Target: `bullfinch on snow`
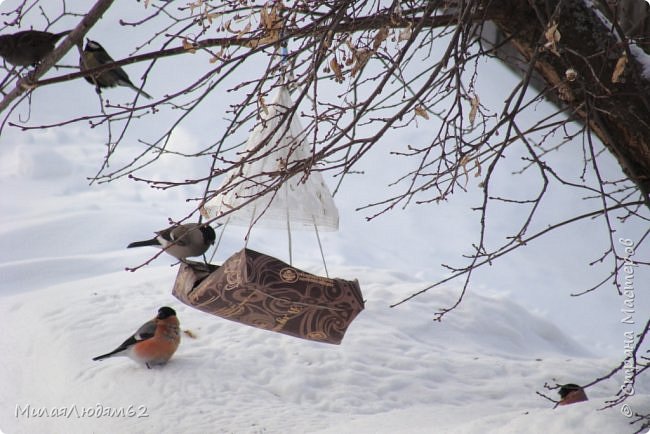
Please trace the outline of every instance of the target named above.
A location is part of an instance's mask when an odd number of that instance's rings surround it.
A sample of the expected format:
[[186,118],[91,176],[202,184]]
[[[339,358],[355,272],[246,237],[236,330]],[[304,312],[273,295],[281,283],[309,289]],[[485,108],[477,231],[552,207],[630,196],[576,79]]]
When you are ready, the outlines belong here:
[[561,386],[558,392],[560,395],[560,401],[557,405],[566,405],[584,401],[587,401],[588,399],[584,390],[581,386],[574,384],[566,384]]
[[149,369],[154,365],[161,365],[166,363],[172,356],[178,348],[180,341],[180,333],[179,322],[175,311],[169,307],[161,307],[156,317],[142,325],[135,333],[114,350],[106,354],[93,358],[94,361],[102,360],[107,358],[121,356],[126,356],[139,363],[145,364]]
[[211,245],[215,243],[216,235],[211,226],[194,223],[190,223],[171,227],[160,231],[155,232],[157,236],[149,240],[134,242],[128,245],[127,248],[147,246],[154,246],[165,249],[165,252],[175,257],[180,260],[184,260],[188,257],[199,256],[205,253]]

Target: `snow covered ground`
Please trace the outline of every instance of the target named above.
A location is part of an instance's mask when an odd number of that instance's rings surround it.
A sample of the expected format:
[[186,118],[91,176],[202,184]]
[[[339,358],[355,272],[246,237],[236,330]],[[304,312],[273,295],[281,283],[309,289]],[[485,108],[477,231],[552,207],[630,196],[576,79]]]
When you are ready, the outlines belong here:
[[[350,327],[341,347],[314,343],[236,324],[181,305],[170,293],[176,270],[166,256],[132,274],[123,269],[145,261],[153,250],[123,248],[127,243],[165,225],[164,216],[181,215],[185,191],[160,193],[125,182],[89,187],[84,180],[104,150],[90,145],[95,137],[80,130],[74,134],[7,134],[0,148],[0,209],[0,311],[7,328],[0,338],[3,354],[0,358],[0,428],[6,433],[312,433],[524,433],[622,433],[632,431],[620,408],[598,411],[624,381],[619,375],[588,390],[591,401],[553,410],[552,403],[536,394],[536,390],[557,398],[556,391],[544,391],[544,383],[587,382],[607,372],[618,361],[617,354],[598,354],[541,316],[527,310],[506,293],[475,291],[441,323],[431,322],[436,308],[453,303],[458,289],[453,285],[393,309],[387,306],[428,283],[417,274],[398,271],[392,249],[382,263],[381,251],[371,251],[378,267],[363,266],[365,249],[336,244],[337,237],[355,237],[354,233],[324,234],[331,275],[359,279],[366,301],[366,308]],[[146,370],[125,358],[94,362],[90,358],[113,348],[165,304],[177,309],[183,330],[190,330],[195,338],[185,335],[176,355],[165,368]],[[283,236],[262,233],[251,247],[283,256]],[[634,411],[650,409],[650,386],[645,379],[628,403]],[[308,271],[322,272],[313,240],[307,254],[295,256]],[[242,245],[235,233],[227,236],[217,256],[217,262]],[[394,249],[409,249],[410,239],[392,244]],[[583,316],[598,316],[600,312],[584,312]],[[107,416],[122,409],[122,416]],[[43,416],[44,409],[58,413]],[[310,244],[298,237],[296,243]]]
[[[313,343],[233,323],[184,306],[170,294],[176,271],[171,258],[163,257],[134,273],[123,270],[145,262],[153,252],[150,248],[126,250],[126,245],[166,226],[168,217],[181,218],[195,206],[184,201],[202,193],[191,187],[160,192],[125,179],[112,183],[89,186],[86,177],[95,174],[105,152],[102,130],[79,125],[53,131],[21,132],[14,128],[3,129],[0,147],[0,312],[7,328],[0,338],[0,431],[4,433],[390,433],[633,433],[626,411],[650,412],[650,381],[646,375],[627,405],[599,411],[624,383],[622,373],[587,390],[590,401],[557,409],[536,391],[557,398],[556,391],[544,390],[544,383],[588,382],[607,373],[622,360],[627,326],[621,323],[622,300],[610,287],[578,299],[569,294],[603,278],[584,265],[602,252],[602,221],[595,220],[562,230],[476,273],[471,290],[461,306],[439,323],[431,321],[436,311],[453,303],[459,292],[457,281],[391,310],[389,306],[443,276],[439,263],[455,263],[475,239],[476,214],[469,211],[479,195],[478,180],[470,180],[467,192],[440,206],[416,206],[396,211],[368,223],[356,208],[382,196],[393,175],[384,169],[391,145],[425,132],[402,130],[385,138],[386,149],[365,161],[365,176],[354,178],[335,198],[341,213],[341,232],[321,234],[331,276],[359,279],[367,306],[350,327],[341,346]],[[178,352],[166,367],[147,370],[125,358],[93,362],[92,357],[113,349],[165,304],[177,310],[184,333]],[[97,112],[93,88],[80,81],[37,89],[30,112],[23,106],[13,116],[45,122],[61,119],[58,111]],[[182,127],[170,146],[190,151],[218,135],[214,113],[202,113],[193,125],[208,138]],[[477,90],[486,106],[500,107],[504,96],[492,77],[506,83],[516,79],[501,66],[492,64],[481,72]],[[315,273],[323,272],[314,234],[296,234],[293,238],[295,264]],[[205,162],[163,159],[146,173],[156,178],[203,174]],[[255,230],[249,247],[287,259],[287,234]],[[557,221],[579,209],[591,209],[578,197],[559,192],[543,209]],[[633,330],[637,333],[650,308],[647,271],[635,279],[637,315]],[[126,8],[143,8],[139,2],[111,9],[90,36],[103,41]],[[213,261],[218,263],[242,247],[242,232],[230,227]],[[112,32],[110,46],[116,58],[127,55],[133,34]],[[575,158],[560,152],[546,156],[558,170],[574,173]],[[506,169],[502,182],[508,193],[529,188],[524,179],[511,177]],[[148,83],[147,90],[156,96],[167,91],[164,75],[157,74]],[[631,238],[646,230],[645,225],[617,225],[618,236]],[[200,66],[207,60],[189,56],[180,69]],[[504,211],[500,220],[503,226],[521,216]],[[109,93],[116,101],[129,95],[127,88]],[[548,115],[541,103],[533,116]],[[619,170],[614,163],[603,169]]]

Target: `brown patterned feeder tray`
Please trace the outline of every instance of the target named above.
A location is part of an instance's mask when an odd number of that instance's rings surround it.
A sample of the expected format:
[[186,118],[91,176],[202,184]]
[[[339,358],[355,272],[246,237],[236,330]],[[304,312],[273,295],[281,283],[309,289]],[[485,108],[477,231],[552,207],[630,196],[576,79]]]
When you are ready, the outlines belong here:
[[353,281],[326,278],[307,273],[273,257],[248,249],[243,249],[226,260],[221,267],[193,262],[181,264],[173,290],[173,295],[186,304],[205,312],[244,324],[318,342],[340,344],[349,325],[365,306],[357,279]]

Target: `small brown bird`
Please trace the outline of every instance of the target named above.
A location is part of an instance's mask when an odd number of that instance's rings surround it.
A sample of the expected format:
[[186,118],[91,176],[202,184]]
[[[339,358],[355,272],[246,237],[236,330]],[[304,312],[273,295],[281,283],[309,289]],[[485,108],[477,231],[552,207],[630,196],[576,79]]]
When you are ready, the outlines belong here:
[[180,341],[180,331],[179,322],[175,311],[171,308],[166,306],[160,308],[156,317],[142,325],[138,330],[118,347],[114,350],[106,354],[92,358],[96,361],[111,357],[122,356],[126,356],[139,363],[144,363],[149,369],[153,365],[161,365],[166,363],[172,356],[178,348]]
[[[153,98],[150,95],[133,84],[124,70],[121,67],[117,67],[91,76],[84,76],[85,80],[89,83],[95,85],[97,93],[101,93],[101,89],[119,86],[129,87],[149,99]],[[80,60],[80,67],[81,71],[91,69],[114,62],[114,60],[98,42],[88,39]]]
[[70,30],[55,34],[43,31],[28,30],[6,35],[0,35],[0,56],[4,58],[7,62],[16,66],[25,66],[36,65],[47,55],[54,50],[57,41],[72,31]]

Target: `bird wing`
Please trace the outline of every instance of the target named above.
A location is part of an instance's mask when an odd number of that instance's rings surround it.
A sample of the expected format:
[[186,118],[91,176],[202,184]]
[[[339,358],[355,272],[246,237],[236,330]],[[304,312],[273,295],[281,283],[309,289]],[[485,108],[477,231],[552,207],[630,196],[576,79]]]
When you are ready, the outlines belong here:
[[155,317],[141,326],[137,331],[114,350],[108,353],[93,358],[93,360],[101,360],[114,355],[121,353],[137,343],[146,340],[150,339],[155,336],[156,327],[157,323]]
[[131,336],[120,345],[117,349],[125,349],[137,343],[151,338],[154,336],[156,328],[156,320],[152,319],[144,324]]
[[[134,86],[126,73],[120,66],[111,70],[111,73],[117,77],[118,82],[128,85]],[[92,53],[96,56],[96,59],[100,65],[102,65],[115,62],[115,60],[104,50],[96,52]]]
[[[91,53],[95,58],[96,63],[97,61],[97,66],[115,62],[115,60],[104,50],[100,51],[95,51]],[[124,84],[129,85],[133,85],[125,71],[120,67],[118,67],[111,70],[110,73],[114,74],[118,81]]]
[[99,50],[101,51],[92,51],[92,53],[98,65],[108,64],[109,63],[113,63],[114,59],[104,50]]
[[183,246],[190,244],[191,236],[186,234],[191,231],[196,229],[196,225],[192,224],[181,225],[176,227],[171,230],[171,239],[176,245]]
[[118,82],[121,84],[127,85],[137,90],[137,88],[131,81],[127,74],[121,67],[118,67],[112,70],[118,78]]
[[169,242],[173,242],[172,231],[175,228],[170,227],[163,230],[157,231],[154,233],[158,236]]
[[155,334],[157,323],[157,319],[153,319],[148,321],[139,328],[130,339],[133,338],[137,342],[145,340],[152,338]]

